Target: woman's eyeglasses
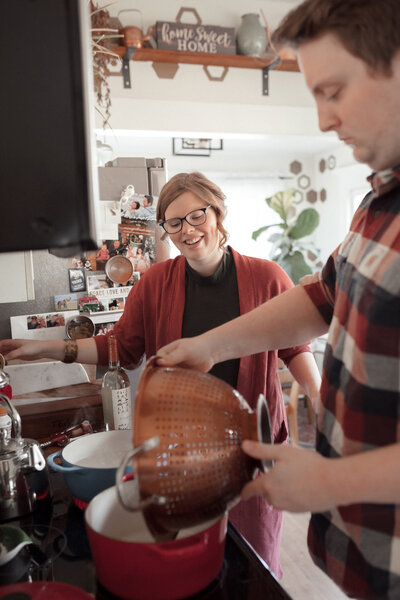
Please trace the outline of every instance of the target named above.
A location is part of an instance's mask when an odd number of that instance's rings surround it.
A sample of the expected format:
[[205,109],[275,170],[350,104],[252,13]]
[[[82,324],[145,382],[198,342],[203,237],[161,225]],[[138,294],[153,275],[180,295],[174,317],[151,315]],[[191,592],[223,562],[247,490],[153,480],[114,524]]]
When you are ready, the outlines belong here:
[[207,217],[206,212],[211,206],[210,204],[204,208],[193,210],[186,214],[183,218],[177,217],[165,220],[159,223],[166,233],[171,234],[177,233],[181,231],[183,226],[183,221],[186,221],[189,225],[196,226],[202,225],[206,221]]

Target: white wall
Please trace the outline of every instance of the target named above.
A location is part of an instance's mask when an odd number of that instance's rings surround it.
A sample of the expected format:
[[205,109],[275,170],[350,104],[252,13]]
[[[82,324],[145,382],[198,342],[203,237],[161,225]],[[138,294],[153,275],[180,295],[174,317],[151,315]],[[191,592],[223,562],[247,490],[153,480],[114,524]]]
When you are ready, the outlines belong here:
[[[320,134],[314,102],[301,73],[271,71],[269,75],[270,96],[262,96],[261,70],[230,68],[224,82],[209,81],[200,65],[180,65],[174,79],[159,79],[150,62],[130,62],[132,89],[124,89],[121,75],[110,77],[112,97],[111,130],[101,132],[100,137],[112,146],[116,156],[167,156],[169,176],[181,171],[200,170],[217,182],[227,195],[228,214],[227,223],[232,245],[239,251],[257,256],[267,256],[269,248],[265,235],[256,242],[251,240],[251,232],[275,217],[263,200],[272,193],[287,186],[297,187],[297,177],[290,173],[289,164],[298,159],[311,179],[311,188],[319,192],[323,187],[328,193],[324,203],[319,197],[314,206],[320,213],[320,226],[311,238],[322,251],[321,257],[325,259],[346,233],[350,216],[350,199],[355,189],[363,188],[368,168],[355,164],[349,149],[341,146],[334,134]],[[272,31],[283,16],[301,0],[266,0],[192,0],[190,6],[197,9],[203,23],[238,28],[241,15],[248,12],[265,12]],[[136,12],[125,14],[121,23],[141,26],[144,31],[158,20],[174,21],[181,6],[181,0],[136,0],[135,7],[142,11],[142,21]],[[224,138],[224,152],[214,152],[210,158],[172,156],[171,137],[180,135],[190,137]],[[318,169],[319,160],[332,155],[336,158],[336,169],[320,173]],[[120,0],[107,8],[114,17],[123,9],[131,8],[131,0]],[[277,175],[292,176],[292,179],[277,179]],[[299,210],[311,205],[304,200]],[[242,148],[238,152],[238,141],[242,140]],[[97,125],[101,128],[101,120],[97,116]],[[193,23],[191,17],[183,19]]]
[[[320,215],[320,225],[315,233],[315,242],[321,250],[321,257],[325,260],[329,255],[343,239],[347,231],[356,206],[352,206],[352,199],[355,193],[364,195],[369,191],[370,186],[366,179],[371,170],[368,166],[355,162],[350,148],[341,144],[337,149],[331,152],[316,155],[314,160],[315,184],[319,190],[323,188],[327,190],[327,201],[319,203],[318,208]],[[336,166],[332,169],[326,168],[322,174],[319,169],[319,164],[322,159],[328,160],[329,156],[333,156]]]
[[[270,71],[270,96],[262,96],[262,69],[230,69],[223,82],[209,81],[201,65],[180,65],[174,79],[159,79],[150,62],[131,61],[130,66],[132,89],[124,89],[121,75],[111,77],[112,105],[112,116],[110,122],[112,129],[199,131],[242,133],[269,133],[309,135],[319,133],[312,98],[305,85],[301,74]],[[213,0],[194,0],[189,4],[198,11],[203,23],[238,28],[241,21],[241,15],[248,12],[260,12],[260,2],[253,0],[225,0],[217,2]],[[181,0],[154,0],[150,3],[146,0],[137,0],[134,6],[142,12],[142,22],[144,31],[158,20],[174,21],[181,6]],[[275,28],[284,14],[298,2],[264,1],[261,4],[271,29]],[[122,25],[141,25],[141,18],[136,12],[120,14]],[[111,15],[117,16],[119,11],[131,8],[130,0],[120,0],[108,9]],[[193,22],[192,15],[184,15],[183,20]],[[99,115],[96,122],[101,126]]]

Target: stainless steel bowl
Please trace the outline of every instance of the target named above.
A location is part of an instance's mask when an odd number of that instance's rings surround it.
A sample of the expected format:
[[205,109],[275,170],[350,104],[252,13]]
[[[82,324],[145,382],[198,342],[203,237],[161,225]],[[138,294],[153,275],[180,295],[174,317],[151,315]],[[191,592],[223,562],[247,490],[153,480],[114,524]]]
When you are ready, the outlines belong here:
[[66,334],[68,338],[73,340],[80,339],[89,338],[93,336],[95,330],[95,326],[92,320],[87,316],[82,315],[78,315],[69,319],[66,324]]

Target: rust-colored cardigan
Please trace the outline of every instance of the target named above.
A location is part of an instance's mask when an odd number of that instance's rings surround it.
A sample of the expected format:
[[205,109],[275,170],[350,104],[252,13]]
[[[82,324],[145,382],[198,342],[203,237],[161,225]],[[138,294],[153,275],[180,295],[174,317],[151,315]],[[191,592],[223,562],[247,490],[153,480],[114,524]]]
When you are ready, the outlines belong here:
[[[137,364],[144,354],[148,357],[155,355],[158,349],[181,337],[185,298],[185,257],[179,257],[155,264],[146,272],[134,286],[127,299],[124,312],[112,331],[117,338],[121,365],[128,367]],[[310,350],[306,344],[294,348],[257,354],[241,358],[238,376],[237,389],[253,408],[261,392],[267,398],[275,444],[285,442],[288,435],[285,409],[277,369],[278,355],[287,365],[296,354]],[[230,519],[275,572],[280,575],[279,557],[282,517],[280,511],[270,510],[262,498],[254,498],[246,502],[242,502],[230,511]],[[237,274],[240,308],[241,315],[293,286],[285,272],[274,262],[241,255],[232,249]],[[107,351],[106,336],[95,336],[99,364],[107,365]]]

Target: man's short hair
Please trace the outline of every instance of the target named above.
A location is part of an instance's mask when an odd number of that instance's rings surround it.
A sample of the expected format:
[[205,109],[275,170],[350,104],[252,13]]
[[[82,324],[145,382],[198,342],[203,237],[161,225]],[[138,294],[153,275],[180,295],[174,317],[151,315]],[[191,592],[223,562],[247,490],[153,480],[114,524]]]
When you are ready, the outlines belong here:
[[377,71],[390,75],[392,62],[395,54],[400,48],[400,0],[306,0],[287,14],[273,34],[272,39],[277,48],[285,47],[298,48],[302,43],[313,40],[324,34],[329,33],[335,34],[348,52],[364,61],[372,70]]

